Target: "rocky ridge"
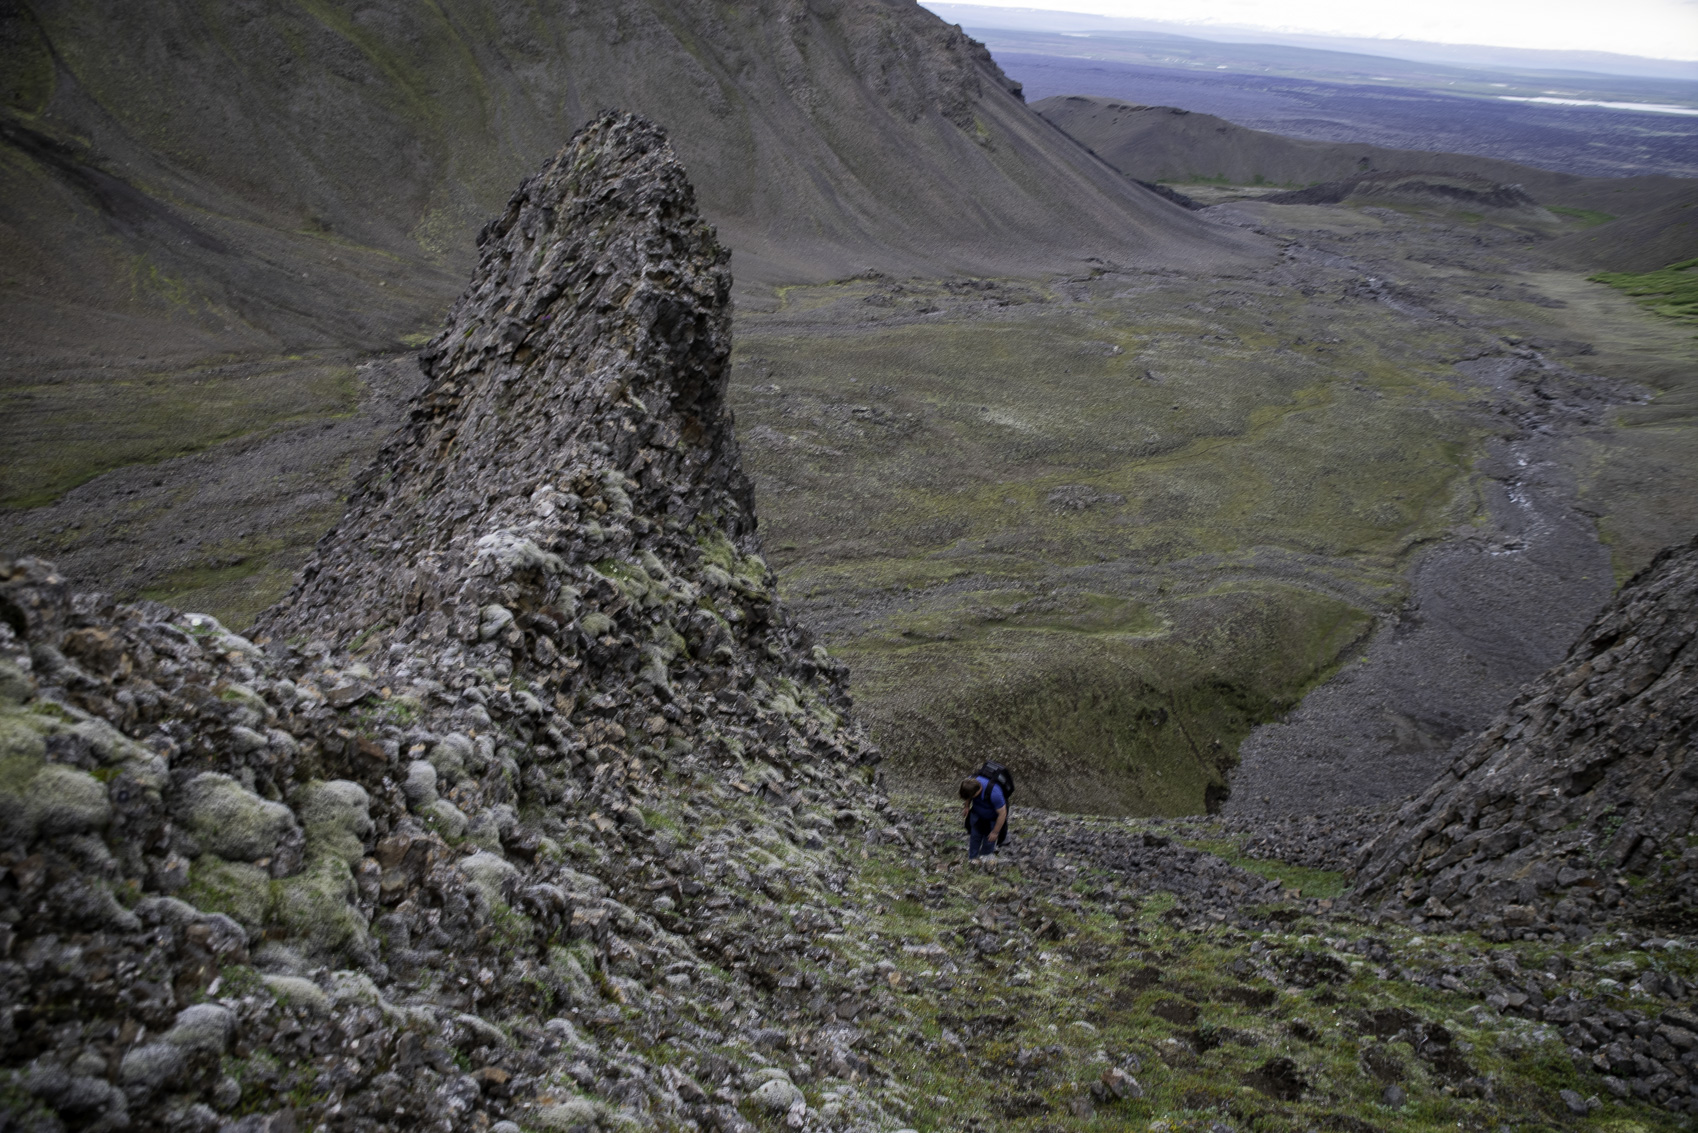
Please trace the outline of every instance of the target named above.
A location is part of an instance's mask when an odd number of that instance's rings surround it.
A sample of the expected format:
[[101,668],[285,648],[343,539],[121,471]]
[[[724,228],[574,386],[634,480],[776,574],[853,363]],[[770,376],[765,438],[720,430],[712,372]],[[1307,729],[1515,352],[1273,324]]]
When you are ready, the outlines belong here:
[[[723,403],[729,324],[727,262],[660,130],[639,118],[608,114],[585,128],[484,233],[479,273],[424,359],[430,382],[294,591],[250,642],[204,617],[75,594],[47,563],[19,559],[0,572],[3,735],[0,1047],[9,1115],[18,1128],[367,1129],[577,1128],[662,1121],[742,1129],[729,1083],[782,1115],[801,1096],[783,1069],[745,1080],[792,1036],[761,1027],[766,996],[789,985],[760,958],[838,925],[827,905],[844,880],[838,834],[877,822],[876,750],[848,719],[842,672],[777,605]],[[665,1035],[702,1055],[662,1066],[643,1055]],[[853,1070],[854,1055],[825,1035],[818,1055]]]
[[1593,924],[1624,915],[1666,931],[1691,931],[1698,894],[1698,764],[1692,760],[1698,708],[1698,540],[1666,550],[1622,588],[1613,603],[1582,633],[1566,659],[1528,687],[1428,790],[1399,809],[1391,826],[1363,850],[1357,864],[1358,892],[1394,913],[1469,925],[1500,936],[1549,931],[1587,936]]

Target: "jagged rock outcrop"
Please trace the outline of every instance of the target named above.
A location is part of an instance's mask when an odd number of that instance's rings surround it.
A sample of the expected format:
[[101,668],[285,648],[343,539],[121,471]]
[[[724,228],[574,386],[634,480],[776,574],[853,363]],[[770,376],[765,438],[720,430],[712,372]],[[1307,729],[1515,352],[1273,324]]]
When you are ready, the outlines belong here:
[[[319,634],[337,645],[376,632],[376,645],[393,636],[427,642],[489,640],[478,624],[497,617],[504,635],[535,631],[488,607],[529,585],[543,607],[580,602],[565,578],[587,562],[650,555],[699,557],[703,538],[725,546],[755,529],[750,487],[740,468],[724,399],[731,342],[728,255],[695,210],[693,192],[657,128],[636,117],[596,122],[595,143],[572,146],[521,187],[502,216],[483,229],[478,274],[420,360],[429,382],[404,427],[360,480],[343,523],[324,538],[297,587],[257,624],[261,634]],[[630,588],[639,603],[651,582],[668,585],[663,567],[655,578],[607,576],[598,585]]]
[[1622,588],[1613,604],[1583,633],[1565,661],[1532,684],[1424,794],[1401,808],[1392,827],[1365,848],[1358,865],[1358,893],[1392,912],[1475,925],[1493,936],[1554,931],[1572,935],[1607,917],[1629,917],[1649,927],[1689,932],[1698,922],[1698,850],[1689,848],[1698,826],[1698,549],[1698,540],[1665,551]]
[[[842,672],[782,610],[754,539],[754,516],[723,401],[730,333],[726,260],[660,130],[640,118],[608,114],[586,127],[485,232],[478,274],[424,359],[431,383],[290,596],[248,641],[205,617],[78,594],[39,560],[0,563],[0,1086],[19,1128],[516,1130],[669,1125],[745,1129],[727,1087],[753,1090],[787,1070],[742,1077],[769,1052],[806,1043],[810,1060],[845,1077],[868,1070],[848,1026],[774,1027],[775,997],[813,996],[822,979],[794,967],[815,936],[840,927],[826,904],[847,873],[834,845],[877,821],[876,751],[848,718]],[[660,1034],[688,1045],[652,1062]],[[842,1120],[878,1123],[872,1102]]]

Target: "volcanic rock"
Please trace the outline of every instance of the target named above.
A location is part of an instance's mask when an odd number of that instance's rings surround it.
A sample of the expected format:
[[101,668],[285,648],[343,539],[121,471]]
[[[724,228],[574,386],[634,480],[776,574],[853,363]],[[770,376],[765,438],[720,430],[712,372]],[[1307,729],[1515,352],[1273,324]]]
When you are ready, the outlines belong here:
[[[672,994],[685,986],[766,1019],[767,968],[793,923],[772,897],[817,907],[846,874],[833,843],[869,827],[883,803],[875,750],[849,718],[843,671],[778,604],[724,402],[730,339],[728,262],[661,130],[639,117],[610,113],[589,124],[484,231],[475,279],[422,359],[429,384],[290,594],[246,640],[205,617],[78,593],[38,559],[0,563],[0,1074],[78,1128],[344,1127],[452,1130],[667,1122],[737,1129],[741,1119],[683,1081],[706,1067],[648,1065],[655,1027],[719,1045],[718,1016]],[[716,1055],[717,1081],[744,1070]]]
[[[1695,864],[1684,851],[1698,812],[1698,761],[1693,758],[1698,715],[1698,544],[1697,540],[1666,550],[1622,588],[1614,602],[1584,631],[1564,662],[1530,685],[1435,784],[1399,811],[1391,827],[1363,850],[1358,866],[1358,891],[1391,910],[1412,910],[1433,899],[1489,930],[1546,931],[1596,922],[1625,900],[1643,923],[1690,926],[1694,922]],[[1628,875],[1650,883],[1629,888]]]

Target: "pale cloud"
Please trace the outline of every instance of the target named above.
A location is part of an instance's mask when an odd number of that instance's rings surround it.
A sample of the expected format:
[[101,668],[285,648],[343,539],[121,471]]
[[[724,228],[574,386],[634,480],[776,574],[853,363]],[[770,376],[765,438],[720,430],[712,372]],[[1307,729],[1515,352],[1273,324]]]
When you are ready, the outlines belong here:
[[968,0],[983,6],[1057,10],[1125,18],[1353,37],[1396,38],[1433,42],[1547,49],[1605,51],[1656,58],[1698,60],[1698,0],[1422,0],[1418,3],[1362,3],[1358,0],[1189,0],[1177,8],[1170,0]]

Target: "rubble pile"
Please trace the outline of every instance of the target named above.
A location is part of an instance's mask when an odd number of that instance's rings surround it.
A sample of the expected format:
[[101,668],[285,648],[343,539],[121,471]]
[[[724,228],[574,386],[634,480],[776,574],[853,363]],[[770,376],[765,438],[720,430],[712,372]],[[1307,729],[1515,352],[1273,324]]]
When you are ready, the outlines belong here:
[[1698,540],[1666,550],[1621,589],[1615,601],[1583,633],[1565,661],[1531,684],[1429,790],[1400,809],[1386,831],[1363,849],[1358,862],[1358,892],[1388,914],[1480,929],[1488,938],[1588,937],[1601,922],[1624,921],[1667,932],[1690,932],[1698,920],[1698,760],[1694,760],[1698,697]]

